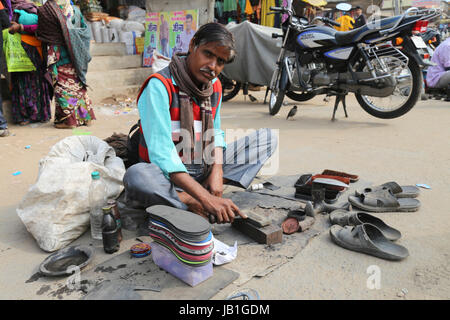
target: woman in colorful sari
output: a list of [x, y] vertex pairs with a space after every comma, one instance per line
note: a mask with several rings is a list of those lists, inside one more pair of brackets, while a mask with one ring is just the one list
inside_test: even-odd
[[34, 36], [37, 28], [37, 8], [35, 4], [24, 0], [11, 0], [11, 12], [12, 21], [8, 32], [12, 34], [19, 32], [21, 35], [22, 46], [35, 67], [37, 71], [19, 72], [11, 72], [11, 81], [12, 89], [11, 93], [13, 121], [21, 125], [26, 125], [32, 122], [46, 122], [50, 120], [51, 116], [51, 109], [50, 105], [52, 96], [51, 89], [51, 85], [45, 78], [45, 64], [43, 58], [41, 42]]
[[95, 120], [95, 116], [91, 105], [92, 103], [87, 94], [86, 76], [88, 64], [91, 59], [89, 51], [90, 37], [90, 32], [79, 9], [71, 4], [70, 0], [48, 0], [44, 5], [38, 8], [38, 19], [37, 38], [46, 44], [45, 48], [47, 59], [47, 67], [53, 83], [55, 100], [55, 127], [63, 129], [68, 128], [74, 128], [78, 126], [91, 124], [91, 120]]

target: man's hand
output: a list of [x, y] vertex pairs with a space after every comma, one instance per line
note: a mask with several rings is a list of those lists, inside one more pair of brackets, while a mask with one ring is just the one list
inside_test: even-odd
[[194, 204], [195, 208], [193, 206], [187, 198], [192, 198], [198, 201], [198, 202], [203, 208], [205, 213], [216, 215], [218, 223], [228, 223], [233, 222], [235, 216], [240, 214], [243, 218], [247, 218], [246, 214], [241, 213], [238, 207], [229, 199], [224, 199], [211, 194], [188, 174], [184, 172], [180, 172], [178, 173], [173, 173], [169, 176], [173, 182], [184, 190], [190, 196], [179, 194], [181, 201], [185, 203], [194, 210], [201, 215], [204, 216], [201, 212], [201, 208]]
[[222, 166], [220, 165], [214, 165], [211, 170], [210, 174], [207, 179], [203, 182], [203, 186], [213, 195], [217, 197], [222, 197], [223, 195], [223, 175]]
[[9, 30], [10, 35], [11, 34], [13, 34], [17, 32], [23, 31], [23, 27], [22, 25], [17, 23], [13, 21], [12, 20], [11, 25], [8, 30]]
[[206, 211], [216, 216], [217, 223], [232, 223], [236, 215], [239, 215], [246, 220], [247, 216], [241, 212], [237, 206], [229, 199], [225, 199], [211, 195], [203, 201], [202, 204]]

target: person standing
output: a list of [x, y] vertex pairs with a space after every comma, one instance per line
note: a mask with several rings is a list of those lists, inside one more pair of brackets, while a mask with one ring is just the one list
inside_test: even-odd
[[35, 4], [26, 0], [11, 0], [13, 16], [9, 30], [10, 34], [20, 33], [22, 46], [35, 67], [36, 71], [18, 72], [11, 72], [11, 79], [12, 89], [11, 93], [13, 122], [23, 126], [33, 122], [46, 122], [50, 120], [51, 116], [51, 109], [50, 104], [52, 96], [51, 85], [45, 78], [45, 64], [43, 59], [41, 42], [34, 36], [37, 28], [37, 8]]
[[55, 114], [54, 127], [60, 129], [68, 129], [84, 125], [89, 126], [92, 120], [96, 119], [92, 107], [92, 103], [87, 93], [86, 74], [91, 57], [89, 52], [90, 40], [90, 31], [78, 7], [71, 5], [70, 0], [48, 0], [44, 5], [38, 8], [38, 19], [37, 38], [43, 42], [47, 60], [47, 69], [54, 88], [55, 102]]
[[334, 28], [338, 31], [349, 31], [353, 29], [353, 24], [354, 26], [355, 21], [349, 14], [348, 12], [343, 12], [343, 15], [335, 21], [338, 22], [340, 25], [340, 27], [336, 27]]
[[161, 50], [162, 50], [161, 54], [167, 57], [169, 57], [168, 43], [169, 41], [169, 27], [168, 22], [164, 19], [164, 15], [162, 14], [161, 13], [160, 20], [161, 18], [160, 29], [160, 40]]
[[186, 16], [185, 27], [184, 31], [181, 34], [181, 52], [187, 53], [189, 49], [189, 45], [191, 40], [194, 35], [195, 31], [192, 28], [193, 18], [191, 14], [187, 14]]
[[354, 29], [359, 28], [367, 24], [366, 19], [364, 15], [363, 16], [363, 11], [361, 7], [359, 6], [357, 6], [355, 11], [356, 15], [355, 24], [354, 22], [353, 27]]
[[[2, 99], [1, 88], [0, 89], [0, 137], [4, 137], [9, 136], [9, 132], [7, 122], [4, 116], [3, 111]], [[2, 30], [10, 26], [10, 22], [8, 10], [3, 6], [3, 0], [0, 3], [0, 22]], [[6, 62], [2, 53], [0, 53], [0, 73], [6, 73]], [[3, 34], [4, 33], [0, 32], [0, 43], [3, 43]]]

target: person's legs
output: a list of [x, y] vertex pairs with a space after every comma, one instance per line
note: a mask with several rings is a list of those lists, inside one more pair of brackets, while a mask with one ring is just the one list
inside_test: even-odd
[[436, 88], [446, 88], [450, 83], [450, 71], [448, 71], [442, 75], [439, 80], [436, 86]]
[[128, 168], [124, 176], [123, 181], [125, 188], [125, 203], [128, 207], [137, 208], [146, 208], [153, 205], [166, 205], [186, 210], [187, 206], [179, 199], [177, 192], [173, 183], [166, 178], [161, 170], [157, 165], [150, 163], [139, 163]]
[[247, 189], [266, 162], [273, 154], [276, 150], [278, 145], [278, 136], [274, 130], [266, 128], [264, 129], [260, 129], [227, 145], [227, 147], [224, 151], [223, 162], [223, 177], [226, 183]]
[[9, 135], [9, 131], [8, 129], [7, 122], [3, 114], [2, 98], [1, 91], [0, 92], [0, 137], [5, 137]]

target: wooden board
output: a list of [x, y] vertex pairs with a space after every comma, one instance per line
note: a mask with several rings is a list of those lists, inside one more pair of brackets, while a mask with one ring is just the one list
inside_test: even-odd
[[270, 244], [282, 243], [282, 237], [283, 233], [281, 227], [273, 224], [265, 227], [258, 227], [253, 224], [249, 222], [245, 221], [245, 219], [237, 219], [233, 222], [232, 226], [236, 229], [242, 232], [257, 242], [261, 244], [272, 245]]

